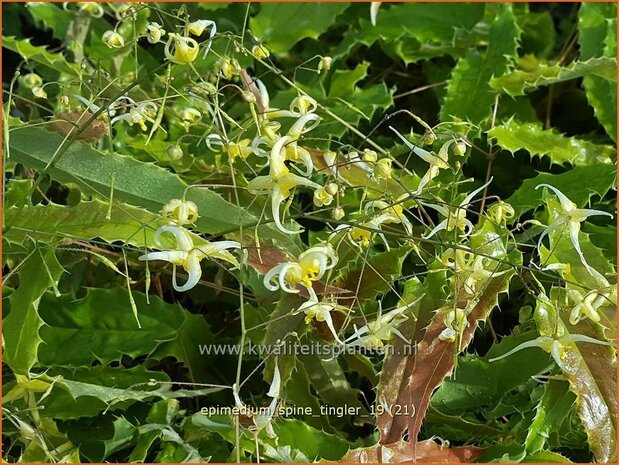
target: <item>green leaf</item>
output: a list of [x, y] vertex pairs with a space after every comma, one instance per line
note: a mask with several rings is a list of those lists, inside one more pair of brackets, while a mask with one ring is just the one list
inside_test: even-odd
[[311, 384], [322, 401], [326, 404], [338, 407], [363, 407], [359, 399], [361, 392], [357, 389], [352, 388], [349, 383], [344, 372], [338, 362], [337, 358], [333, 358], [328, 360], [322, 360], [319, 355], [298, 356], [299, 363], [304, 366], [309, 378]]
[[35, 22], [40, 23], [43, 27], [43, 29], [50, 29], [54, 37], [63, 41], [67, 36], [67, 32], [73, 16], [71, 12], [65, 11], [58, 3], [32, 2], [28, 4], [27, 10], [30, 14]]
[[149, 386], [149, 381], [164, 382], [169, 381], [169, 377], [165, 373], [146, 370], [143, 365], [130, 368], [99, 365], [91, 368], [63, 369], [55, 369], [47, 373], [51, 379], [57, 376], [63, 377], [55, 382], [53, 391], [40, 403], [44, 407], [40, 413], [44, 416], [62, 420], [95, 416], [109, 408], [113, 410], [126, 408], [138, 400], [162, 396], [165, 391], [155, 392], [156, 386]]
[[[529, 428], [525, 444], [526, 448], [529, 453], [542, 451], [550, 434], [557, 432], [563, 422], [568, 416], [575, 401], [575, 396], [569, 390], [569, 383], [555, 380], [549, 380], [544, 386], [544, 393], [536, 408], [535, 418]], [[531, 356], [531, 360], [535, 359]]]
[[[616, 462], [617, 414], [617, 380], [615, 374], [616, 357], [614, 348], [596, 344], [578, 343], [563, 347], [561, 356], [565, 369], [562, 374], [569, 381], [570, 389], [577, 396], [576, 409], [588, 436], [589, 444], [597, 462]], [[559, 308], [539, 302], [536, 312], [536, 320], [541, 335], [555, 337], [555, 335], [581, 334], [599, 340], [605, 340], [603, 328], [587, 319], [573, 326], [567, 321], [569, 314], [568, 308]], [[560, 302], [564, 300], [561, 292], [552, 292], [551, 296], [552, 302]]]
[[523, 95], [528, 92], [542, 86], [588, 76], [597, 76], [611, 81], [616, 82], [617, 78], [616, 72], [617, 66], [617, 62], [616, 58], [601, 57], [592, 59], [585, 61], [577, 61], [568, 66], [564, 67], [556, 65], [539, 65], [534, 71], [527, 71], [519, 70], [494, 78], [490, 80], [490, 85], [493, 89], [504, 92], [512, 96], [516, 96]]
[[335, 21], [336, 17], [348, 7], [348, 3], [327, 3], [318, 2], [314, 3], [262, 3], [259, 13], [250, 20], [250, 26], [253, 33], [259, 39], [273, 52], [288, 52], [299, 40], [310, 37], [315, 39], [329, 28]]
[[[113, 190], [114, 198], [146, 209], [152, 212], [159, 212], [164, 204], [172, 199], [181, 198], [187, 186], [179, 177], [169, 171], [155, 165], [140, 162], [130, 157], [116, 154], [104, 154], [83, 143], [74, 142], [65, 153], [49, 170], [51, 177], [61, 182], [78, 184], [85, 193], [94, 194], [101, 198], [107, 198]], [[196, 188], [188, 191], [186, 198], [195, 202], [199, 209], [200, 217], [195, 224], [200, 231], [216, 234], [225, 231], [238, 229], [240, 223], [254, 224], [257, 220], [244, 209], [240, 208], [225, 200], [218, 194], [206, 188]], [[58, 147], [62, 144], [63, 138], [58, 134], [47, 132], [42, 128], [16, 128], [11, 133], [10, 145], [12, 159], [34, 169], [42, 170], [51, 162]]]
[[[579, 40], [581, 59], [585, 60], [590, 58], [603, 56], [616, 57], [616, 38], [617, 16], [616, 4], [608, 2], [592, 3], [584, 2], [579, 9]], [[589, 102], [593, 108], [597, 119], [602, 124], [610, 138], [616, 142], [617, 128], [617, 90], [616, 85], [603, 78], [595, 76], [586, 76], [582, 82]]]
[[339, 69], [335, 71], [331, 79], [329, 91], [329, 97], [337, 97], [345, 99], [353, 94], [356, 88], [356, 84], [361, 80], [366, 77], [369, 64], [367, 61], [358, 65], [352, 70], [341, 70]]
[[548, 155], [553, 164], [563, 164], [568, 162], [574, 165], [590, 165], [598, 163], [612, 163], [616, 158], [616, 151], [613, 147], [595, 144], [591, 142], [573, 137], [564, 136], [552, 129], [544, 130], [538, 124], [526, 123], [522, 124], [512, 120], [505, 124], [497, 126], [487, 131], [488, 136], [495, 141], [500, 147], [513, 153], [524, 149], [534, 157]]
[[[41, 317], [46, 324], [41, 330], [41, 336], [45, 345], [41, 347], [38, 354], [40, 363], [44, 366], [58, 366], [77, 367], [90, 365], [95, 359], [104, 364], [119, 360], [123, 354], [134, 358], [143, 355], [148, 355], [163, 343], [178, 340], [179, 330], [190, 315], [181, 306], [168, 304], [155, 296], [150, 296], [150, 305], [146, 301], [146, 296], [140, 292], [132, 291], [137, 307], [141, 328], [138, 327], [131, 309], [126, 289], [116, 288], [114, 289], [90, 289], [84, 298], [76, 300], [71, 296], [65, 295], [57, 298], [47, 295], [41, 300], [40, 311]], [[75, 350], [65, 350], [69, 346]]]
[[[608, 191], [616, 185], [616, 169], [615, 165], [597, 164], [586, 166], [578, 166], [562, 174], [539, 173], [536, 177], [525, 180], [522, 184], [506, 201], [514, 207], [516, 213], [513, 219], [514, 222], [523, 214], [532, 209], [536, 208], [543, 202], [543, 189], [534, 189], [538, 184], [547, 183], [557, 188], [580, 207], [584, 207], [593, 195], [605, 196]], [[583, 185], [583, 180], [587, 180], [586, 185]]]
[[460, 59], [453, 71], [447, 89], [447, 93], [440, 114], [440, 119], [445, 122], [450, 120], [454, 117], [474, 123], [479, 124], [490, 117], [496, 96], [488, 83], [493, 76], [503, 74], [507, 69], [513, 57], [518, 55], [516, 54], [520, 32], [515, 20], [511, 5], [505, 4], [497, 17], [491, 25], [488, 47], [484, 54], [472, 48], [464, 58]]
[[18, 273], [19, 281], [19, 287], [10, 296], [10, 312], [3, 321], [4, 353], [4, 361], [18, 374], [27, 374], [37, 362], [37, 352], [42, 341], [40, 334], [40, 329], [44, 322], [39, 312], [41, 299], [47, 289], [56, 285], [63, 272], [63, 268], [58, 262], [52, 249], [43, 250], [34, 249], [26, 259]]
[[67, 62], [63, 54], [48, 52], [45, 46], [35, 46], [30, 43], [30, 39], [17, 39], [12, 36], [3, 37], [2, 38], [2, 46], [18, 54], [27, 61], [31, 61], [40, 64], [57, 71], [68, 74], [75, 77], [81, 77], [82, 71], [79, 65]]
[[500, 356], [523, 342], [534, 339], [538, 334], [529, 332], [523, 334], [504, 337], [498, 344], [494, 345], [484, 357], [466, 355], [459, 357], [456, 371], [453, 377], [445, 380], [433, 396], [431, 400], [431, 406], [448, 415], [462, 414], [484, 406], [492, 406], [510, 391], [523, 384], [533, 376], [540, 375], [549, 369], [552, 365], [550, 357], [531, 357], [530, 353], [526, 351], [518, 352], [508, 358], [489, 363], [488, 359]]
[[402, 265], [404, 260], [411, 250], [411, 247], [399, 247], [386, 252], [378, 253], [374, 255], [370, 255], [366, 260], [362, 256], [354, 268], [345, 272], [344, 275], [336, 286], [353, 291], [358, 299], [373, 299], [377, 294], [388, 292], [394, 279], [401, 275]]
[[570, 460], [558, 453], [551, 451], [547, 450], [543, 450], [530, 455], [526, 457], [522, 460], [522, 463], [572, 463]]
[[[47, 243], [54, 243], [67, 238], [82, 240], [88, 240], [99, 238], [110, 243], [118, 241], [138, 247], [148, 247], [157, 248], [154, 238], [154, 234], [157, 228], [167, 223], [158, 215], [142, 209], [125, 204], [115, 203], [111, 210], [110, 219], [106, 218], [109, 207], [108, 203], [95, 199], [96, 200], [82, 202], [72, 208], [56, 204], [40, 205], [21, 208], [10, 208], [6, 211], [5, 224], [9, 224], [10, 228], [4, 231], [4, 238], [9, 241], [21, 243], [28, 237]], [[193, 235], [196, 244], [203, 241], [198, 235]], [[162, 237], [163, 242], [167, 239]]]

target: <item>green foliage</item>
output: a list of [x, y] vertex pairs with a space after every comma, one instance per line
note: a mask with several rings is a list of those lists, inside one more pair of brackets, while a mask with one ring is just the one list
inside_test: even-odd
[[616, 59], [604, 58], [593, 58], [589, 60], [576, 62], [566, 67], [562, 67], [557, 65], [541, 65], [532, 71], [524, 71], [518, 70], [502, 76], [494, 78], [490, 81], [491, 87], [497, 90], [500, 90], [512, 96], [524, 95], [527, 92], [542, 86], [588, 76], [603, 78], [610, 82], [616, 82], [617, 78], [616, 74], [617, 64]]
[[452, 72], [443, 106], [440, 115], [442, 121], [448, 121], [453, 117], [479, 124], [490, 118], [495, 97], [489, 83], [492, 76], [504, 73], [510, 65], [516, 52], [520, 30], [516, 23], [511, 5], [504, 5], [490, 27], [489, 44], [485, 52], [481, 52], [475, 49], [470, 50], [465, 57], [460, 59]]
[[401, 3], [31, 3], [4, 4], [3, 149], [3, 462], [216, 463], [347, 461], [576, 463], [616, 461], [616, 229], [614, 225], [616, 177], [616, 4], [609, 3], [564, 4], [407, 2]]
[[544, 130], [539, 126], [531, 123], [521, 124], [513, 120], [488, 130], [488, 136], [492, 139], [502, 148], [513, 153], [522, 150], [528, 151], [531, 156], [540, 156], [548, 155], [552, 163], [560, 165], [568, 162], [574, 165], [594, 165], [600, 163], [612, 163], [616, 158], [616, 151], [613, 147], [597, 145], [588, 141], [562, 135], [550, 130]]

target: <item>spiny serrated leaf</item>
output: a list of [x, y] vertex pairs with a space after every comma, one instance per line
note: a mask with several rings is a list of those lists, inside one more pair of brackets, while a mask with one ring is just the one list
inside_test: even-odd
[[[525, 180], [522, 184], [506, 201], [513, 206], [516, 214], [513, 219], [514, 222], [523, 214], [541, 204], [543, 196], [543, 189], [535, 189], [537, 185], [544, 183], [549, 184], [557, 188], [580, 207], [584, 207], [593, 195], [605, 196], [610, 189], [616, 186], [616, 166], [605, 164], [595, 164], [597, 165], [578, 166], [561, 174], [539, 173], [536, 177]], [[587, 184], [582, 184], [585, 179]]]
[[49, 287], [55, 286], [63, 272], [63, 268], [58, 262], [52, 249], [43, 250], [33, 249], [18, 272], [19, 286], [10, 296], [10, 312], [3, 321], [4, 353], [4, 359], [14, 372], [20, 374], [27, 374], [37, 362], [37, 352], [42, 342], [40, 334], [40, 329], [44, 322], [40, 314], [41, 309], [40, 305], [41, 297]]
[[60, 4], [51, 2], [29, 2], [27, 5], [27, 10], [35, 21], [41, 23], [44, 29], [50, 29], [54, 37], [63, 41], [67, 36], [67, 32], [73, 16], [70, 12], [63, 9]]
[[519, 150], [525, 150], [533, 156], [541, 156], [548, 155], [552, 163], [561, 165], [568, 162], [574, 165], [590, 165], [598, 163], [612, 163], [616, 158], [616, 148], [604, 145], [600, 145], [573, 137], [564, 136], [552, 129], [544, 130], [539, 125], [531, 123], [522, 123], [512, 120], [504, 124], [497, 126], [487, 131], [488, 136], [495, 140], [500, 147], [513, 153]]
[[[11, 227], [4, 231], [4, 238], [9, 241], [21, 243], [28, 237], [47, 243], [55, 243], [64, 239], [88, 240], [99, 238], [110, 243], [118, 241], [138, 247], [158, 248], [154, 240], [154, 234], [157, 228], [167, 224], [160, 216], [145, 210], [125, 204], [116, 204], [112, 206], [110, 218], [106, 218], [110, 204], [96, 199], [92, 201], [84, 201], [73, 207], [54, 204], [30, 206], [22, 208], [9, 208], [5, 213], [5, 220]], [[204, 241], [194, 233], [193, 238], [196, 244]], [[162, 240], [166, 243], [166, 236], [162, 236]], [[168, 245], [175, 245], [172, 240]]]
[[348, 7], [348, 3], [262, 3], [260, 12], [251, 19], [250, 24], [253, 34], [261, 40], [271, 50], [275, 52], [288, 52], [293, 45], [302, 39], [310, 37], [315, 39], [329, 28], [335, 21], [336, 17]]
[[[616, 57], [616, 41], [617, 11], [615, 3], [607, 2], [591, 3], [585, 2], [580, 6], [578, 18], [580, 54], [582, 60], [603, 56]], [[602, 124], [610, 138], [616, 142], [617, 128], [617, 91], [616, 84], [597, 76], [587, 76], [582, 80], [589, 103], [593, 108], [597, 119]]]
[[[423, 338], [417, 345], [417, 349], [412, 357], [399, 357], [401, 363], [394, 359], [389, 365], [389, 371], [383, 369], [381, 376], [381, 388], [378, 393], [378, 401], [390, 406], [397, 405], [415, 412], [414, 417], [390, 416], [388, 412], [378, 416], [377, 422], [382, 444], [389, 444], [399, 440], [407, 427], [414, 453], [418, 434], [433, 391], [441, 384], [444, 379], [454, 368], [455, 354], [465, 348], [471, 341], [479, 321], [484, 321], [496, 305], [499, 294], [505, 292], [513, 273], [511, 269], [498, 276], [492, 276], [480, 284], [480, 290], [473, 301], [462, 288], [456, 294], [460, 300], [454, 304], [461, 308], [471, 305], [467, 326], [458, 341], [460, 348], [456, 348], [456, 341], [440, 340], [439, 336], [445, 328], [445, 312], [433, 312], [440, 306], [432, 306], [430, 312], [433, 316], [424, 333]], [[480, 252], [516, 264], [522, 261], [520, 253], [516, 250], [507, 250], [505, 242], [496, 239], [500, 236], [499, 227], [485, 220], [472, 236], [471, 248]], [[407, 389], [401, 389], [398, 383], [382, 381], [384, 379], [403, 379], [410, 383]], [[492, 270], [496, 269], [497, 263], [493, 261]]]
[[601, 57], [592, 59], [585, 61], [579, 61], [565, 67], [557, 65], [541, 65], [532, 71], [527, 71], [519, 70], [491, 79], [490, 84], [493, 89], [504, 92], [512, 96], [520, 96], [541, 86], [547, 85], [587, 76], [597, 76], [616, 83], [617, 77], [616, 71], [617, 67], [617, 58]]
[[[165, 203], [172, 199], [181, 199], [187, 186], [178, 176], [158, 166], [141, 162], [130, 157], [116, 154], [104, 154], [83, 143], [74, 142], [65, 153], [49, 170], [49, 174], [58, 181], [68, 183], [77, 183], [84, 192], [96, 195], [101, 198], [107, 198], [113, 190], [113, 198], [148, 209], [152, 212], [159, 212]], [[200, 217], [196, 222], [197, 228], [203, 232], [212, 233], [238, 229], [239, 223], [253, 224], [257, 220], [245, 210], [225, 200], [218, 194], [206, 188], [188, 190], [186, 198], [195, 202], [199, 209]], [[10, 142], [12, 159], [21, 163], [30, 168], [40, 170], [45, 168], [52, 160], [57, 148], [62, 144], [63, 139], [60, 135], [48, 132], [40, 128], [22, 128], [12, 130]]]
[[488, 83], [493, 76], [505, 73], [512, 59], [516, 54], [520, 32], [515, 20], [511, 5], [505, 4], [501, 12], [491, 25], [488, 49], [483, 53], [473, 49], [469, 51], [465, 57], [460, 59], [453, 71], [447, 89], [447, 93], [440, 114], [441, 121], [449, 121], [453, 117], [479, 124], [490, 117], [495, 98], [494, 93]]
[[[83, 298], [75, 300], [72, 296], [66, 295], [56, 298], [51, 295], [44, 295], [39, 308], [41, 317], [45, 324], [40, 333], [44, 343], [38, 350], [39, 362], [44, 366], [78, 367], [88, 366], [94, 361], [98, 360], [105, 364], [118, 360], [123, 354], [133, 357], [150, 354], [163, 343], [177, 341], [180, 329], [187, 318], [193, 316], [179, 306], [167, 304], [156, 296], [151, 296], [148, 304], [143, 293], [132, 291], [138, 310], [138, 317], [141, 324], [139, 329], [131, 309], [126, 289], [89, 289], [88, 294]], [[203, 331], [204, 343], [208, 342], [209, 335], [208, 331]], [[197, 351], [197, 347], [192, 347], [193, 352]], [[66, 350], [69, 346], [74, 349]]]
[[557, 432], [559, 428], [568, 415], [575, 400], [575, 396], [569, 390], [569, 384], [565, 382], [556, 380], [549, 380], [544, 387], [544, 394], [536, 406], [535, 417], [529, 428], [525, 444], [526, 449], [530, 453], [538, 452], [542, 451], [550, 434]]
[[52, 53], [47, 50], [45, 46], [35, 46], [30, 43], [30, 39], [17, 39], [12, 36], [2, 37], [2, 46], [12, 51], [17, 53], [26, 60], [29, 60], [60, 72], [68, 74], [75, 77], [80, 77], [82, 73], [81, 68], [76, 64], [67, 62], [63, 54], [57, 53]]
[[533, 339], [537, 335], [529, 332], [521, 334], [504, 337], [500, 343], [494, 345], [484, 357], [465, 355], [459, 358], [457, 367], [453, 377], [445, 380], [440, 387], [432, 397], [431, 402], [432, 406], [444, 413], [452, 415], [462, 414], [482, 406], [491, 406], [497, 402], [511, 390], [525, 383], [530, 377], [542, 374], [552, 366], [549, 357], [538, 357], [534, 359], [525, 351], [519, 352], [505, 359], [490, 363], [488, 359], [500, 356], [523, 342]]

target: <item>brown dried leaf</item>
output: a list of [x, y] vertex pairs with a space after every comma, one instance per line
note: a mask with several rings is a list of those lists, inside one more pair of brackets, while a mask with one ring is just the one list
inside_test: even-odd
[[382, 445], [378, 444], [372, 447], [355, 449], [349, 452], [342, 460], [342, 462], [373, 463], [393, 463], [410, 462], [433, 463], [470, 463], [482, 454], [483, 449], [471, 446], [448, 448], [450, 447], [443, 447], [431, 440], [426, 440], [418, 443], [416, 449], [416, 455], [413, 451], [409, 442], [405, 441], [401, 441], [387, 445]]
[[[471, 341], [479, 321], [485, 321], [492, 310], [496, 306], [499, 294], [506, 291], [514, 270], [510, 270], [504, 274], [488, 278], [474, 297], [467, 294], [462, 287], [455, 289], [453, 295], [459, 296], [456, 308], [470, 308], [468, 315], [468, 325], [458, 341], [460, 347], [455, 347], [456, 342], [439, 340], [439, 336], [445, 328], [444, 312], [436, 313], [426, 328], [422, 340], [418, 343], [414, 354], [399, 360], [394, 359], [387, 362], [381, 374], [381, 384], [378, 394], [378, 402], [385, 406], [385, 413], [378, 417], [377, 422], [381, 436], [380, 443], [387, 444], [399, 441], [407, 429], [414, 453], [418, 435], [433, 392], [453, 370], [457, 353], [465, 349]], [[486, 255], [506, 258], [511, 263], [519, 263], [521, 259], [519, 252], [514, 249], [508, 256], [506, 247], [496, 226], [487, 221], [479, 226], [477, 233], [473, 234], [471, 241], [472, 248]], [[434, 306], [430, 311], [440, 308], [441, 295], [439, 288], [426, 286], [424, 291], [432, 296]], [[428, 309], [426, 308], [418, 325], [427, 321]], [[418, 329], [414, 329], [414, 333], [410, 333], [417, 341]], [[405, 415], [393, 415], [399, 412]]]
[[[86, 122], [94, 115], [87, 110], [73, 110], [75, 111], [61, 112], [57, 113], [55, 117], [49, 125], [50, 129], [66, 137], [71, 137], [73, 133], [79, 129], [80, 125]], [[84, 131], [79, 134], [76, 139], [88, 142], [96, 142], [107, 132], [107, 124], [103, 121], [99, 119], [94, 119]]]

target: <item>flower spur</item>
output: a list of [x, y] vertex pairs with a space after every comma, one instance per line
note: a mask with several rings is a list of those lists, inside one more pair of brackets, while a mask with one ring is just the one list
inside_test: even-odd
[[539, 189], [541, 187], [545, 187], [553, 191], [559, 199], [561, 210], [551, 223], [547, 227], [541, 235], [538, 241], [538, 250], [544, 237], [563, 225], [567, 225], [569, 229], [569, 233], [571, 241], [583, 264], [589, 273], [592, 273], [591, 268], [586, 261], [580, 246], [578, 237], [580, 230], [580, 224], [589, 217], [603, 215], [613, 218], [612, 214], [600, 210], [584, 209], [579, 209], [576, 204], [567, 198], [563, 193], [553, 186], [543, 183], [537, 185], [535, 189]]
[[383, 315], [382, 312], [382, 306], [379, 300], [379, 311], [376, 320], [368, 323], [362, 327], [358, 328], [354, 325], [355, 332], [349, 337], [345, 339], [344, 344], [363, 347], [369, 350], [382, 350], [385, 342], [389, 342], [395, 335], [408, 344], [411, 343], [396, 327], [409, 318], [405, 314], [404, 316], [403, 312], [421, 300], [425, 296], [423, 295], [412, 302], [396, 308]]
[[[156, 244], [162, 248], [161, 235], [168, 232], [174, 236], [176, 243], [176, 249], [146, 253], [138, 258], [142, 261], [161, 260], [173, 263], [172, 285], [176, 291], [183, 292], [191, 289], [196, 286], [200, 279], [202, 274], [200, 263], [203, 258], [215, 258], [226, 262], [238, 268], [240, 262], [227, 250], [232, 249], [241, 249], [240, 243], [233, 241], [208, 242], [204, 245], [194, 246], [193, 240], [189, 232], [180, 226], [170, 225], [161, 227], [155, 232], [154, 239]], [[182, 286], [178, 286], [176, 275], [176, 267], [181, 265], [188, 274], [188, 279]]]
[[470, 234], [473, 228], [473, 224], [466, 217], [467, 207], [475, 196], [492, 182], [493, 178], [491, 178], [488, 182], [466, 196], [463, 200], [457, 207], [455, 212], [452, 212], [449, 208], [444, 205], [437, 205], [419, 201], [419, 203], [435, 210], [447, 218], [442, 221], [427, 235], [423, 238], [430, 238], [441, 230], [452, 231], [456, 228], [464, 232], [466, 237]]
[[346, 310], [346, 307], [340, 306], [336, 304], [325, 302], [319, 302], [318, 298], [312, 287], [308, 287], [307, 289], [310, 296], [308, 300], [299, 306], [298, 309], [293, 312], [293, 314], [305, 313], [305, 323], [308, 324], [314, 319], [319, 322], [325, 322], [337, 343], [343, 344], [339, 337], [335, 329], [332, 317], [330, 312], [338, 310], [341, 311]]
[[310, 180], [298, 175], [291, 173], [285, 163], [285, 158], [282, 154], [285, 143], [291, 140], [289, 136], [284, 136], [275, 144], [271, 152], [269, 164], [269, 175], [259, 176], [249, 181], [247, 188], [250, 193], [257, 195], [271, 195], [271, 206], [273, 219], [278, 229], [287, 234], [300, 234], [300, 230], [295, 231], [287, 229], [281, 224], [280, 211], [281, 204], [293, 194], [292, 191], [296, 186], [304, 186], [309, 187], [315, 190], [322, 186]]
[[[312, 282], [320, 280], [328, 270], [334, 268], [338, 261], [337, 255], [330, 245], [315, 245], [299, 255], [297, 261], [280, 263], [271, 269], [264, 277], [263, 282], [265, 287], [271, 291], [275, 291], [281, 288], [284, 292], [291, 293], [300, 293], [299, 289], [291, 287], [299, 284], [303, 285], [306, 289], [312, 288]], [[275, 278], [277, 278], [277, 284], [272, 283]]]
[[557, 364], [563, 371], [567, 372], [571, 371], [564, 360], [565, 358], [566, 349], [573, 347], [575, 343], [585, 343], [601, 345], [610, 345], [610, 342], [602, 341], [580, 334], [568, 334], [557, 338], [546, 336], [540, 336], [532, 340], [524, 342], [502, 355], [488, 360], [491, 363], [505, 358], [521, 350], [528, 348], [536, 347], [540, 348], [551, 355]]
[[450, 145], [455, 141], [451, 140], [447, 142], [442, 146], [437, 155], [435, 155], [411, 143], [400, 133], [394, 127], [388, 126], [404, 143], [411, 150], [430, 165], [427, 171], [422, 178], [414, 194], [419, 195], [427, 184], [439, 174], [440, 169], [446, 169], [450, 167], [448, 163], [448, 150]]

